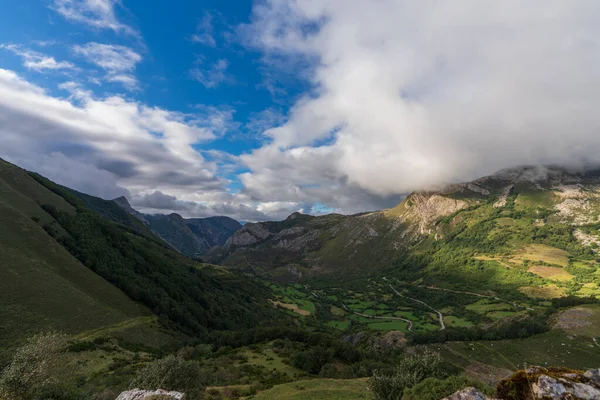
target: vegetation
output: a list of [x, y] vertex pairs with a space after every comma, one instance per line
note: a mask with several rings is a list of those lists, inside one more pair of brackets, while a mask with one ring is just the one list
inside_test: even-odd
[[[244, 397], [312, 399], [327, 398], [439, 399], [463, 387], [473, 385], [490, 394], [494, 391], [475, 379], [490, 375], [494, 380], [527, 363], [585, 368], [600, 364], [595, 339], [600, 331], [600, 309], [595, 296], [600, 293], [600, 261], [593, 243], [598, 237], [597, 217], [573, 223], [555, 207], [560, 197], [525, 184], [515, 185], [500, 207], [496, 203], [505, 186], [486, 182], [489, 196], [464, 190], [444, 195], [451, 207], [432, 219], [420, 219], [417, 194], [391, 210], [352, 216], [333, 215], [318, 217], [295, 214], [285, 221], [261, 224], [271, 235], [251, 245], [243, 255], [235, 249], [226, 251], [226, 267], [203, 264], [176, 252], [116, 203], [78, 193], [0, 162], [0, 265], [0, 313], [2, 322], [0, 399], [112, 399], [129, 387], [184, 391], [189, 399], [219, 399]], [[301, 253], [285, 246], [298, 238], [304, 246]], [[275, 237], [285, 230], [291, 237], [275, 246]], [[33, 335], [54, 328], [69, 334]], [[595, 198], [590, 200], [589, 213], [600, 213]]]
[[407, 355], [399, 359], [392, 373], [383, 373], [375, 371], [369, 381], [369, 386], [372, 391], [375, 400], [402, 400], [405, 389], [410, 389], [427, 378], [444, 378], [448, 373], [443, 367], [442, 359], [436, 354], [427, 351], [421, 354]]
[[42, 398], [50, 398], [58, 400], [68, 400], [76, 398], [76, 388], [80, 385], [80, 381], [83, 377], [77, 373], [77, 367], [73, 360], [68, 358], [66, 351], [68, 346], [67, 336], [55, 333], [36, 335], [29, 339], [27, 343], [16, 352], [11, 363], [2, 372], [0, 379], [0, 398], [9, 400], [13, 399], [30, 400], [36, 400]]
[[268, 289], [262, 285], [253, 285], [251, 279], [232, 274], [218, 274], [207, 269], [200, 269], [200, 265], [173, 252], [156, 242], [148, 239], [133, 229], [108, 221], [89, 209], [67, 190], [38, 175], [32, 176], [49, 189], [67, 200], [76, 210], [75, 214], [66, 213], [51, 205], [41, 205], [69, 235], [61, 236], [55, 228], [48, 225], [43, 227], [52, 235], [82, 263], [127, 294], [133, 300], [138, 301], [150, 308], [166, 324], [175, 323], [191, 335], [199, 335], [209, 330], [222, 330], [239, 329], [255, 325], [272, 313], [271, 308], [266, 303]]

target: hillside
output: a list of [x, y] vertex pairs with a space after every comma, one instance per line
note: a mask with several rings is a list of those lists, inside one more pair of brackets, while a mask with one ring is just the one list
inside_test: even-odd
[[222, 245], [242, 226], [239, 222], [231, 218], [222, 216], [203, 218], [193, 218], [187, 219], [178, 214], [174, 213], [168, 215], [154, 214], [143, 214], [132, 208], [128, 201], [124, 196], [113, 200], [113, 202], [150, 229], [154, 233], [180, 252], [190, 257], [199, 257], [212, 247]]
[[36, 174], [29, 173], [4, 161], [0, 161], [0, 292], [2, 326], [0, 345], [5, 351], [33, 333], [53, 329], [72, 334], [122, 327], [124, 331], [137, 325], [135, 334], [145, 345], [167, 343], [170, 339], [160, 332], [167, 326], [175, 334], [199, 335], [211, 330], [238, 329], [255, 324], [277, 312], [267, 304], [268, 289], [250, 279], [197, 263], [172, 250], [135, 219], [112, 202], [88, 196], [58, 185]]
[[118, 324], [130, 320], [151, 315], [150, 311], [131, 300], [121, 291], [85, 266], [44, 231], [44, 227], [54, 229], [57, 237], [68, 237], [67, 233], [39, 204], [47, 204], [68, 215], [75, 215], [76, 209], [61, 197], [41, 185], [24, 171], [0, 159], [0, 305], [0, 317], [1, 323], [0, 348], [4, 351], [19, 344], [21, 340], [42, 329], [55, 329], [72, 334]]
[[[387, 210], [350, 216], [332, 215], [313, 217], [294, 213], [286, 221], [249, 224], [237, 232], [223, 247], [212, 249], [207, 256], [231, 266], [253, 271], [274, 281], [289, 284], [273, 285], [279, 306], [297, 314], [308, 313], [322, 322], [343, 332], [355, 332], [362, 329], [387, 332], [397, 330], [404, 332], [417, 343], [435, 343], [449, 340], [508, 339], [521, 338], [548, 331], [552, 314], [563, 307], [589, 301], [600, 295], [600, 259], [597, 254], [600, 238], [600, 181], [596, 172], [570, 172], [561, 168], [522, 167], [504, 171], [467, 183], [452, 185], [437, 191], [413, 193], [397, 206]], [[594, 345], [589, 334], [585, 338], [585, 346]]]

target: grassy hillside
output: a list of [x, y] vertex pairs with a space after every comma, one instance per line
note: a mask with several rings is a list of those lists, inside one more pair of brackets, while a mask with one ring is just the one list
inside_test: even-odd
[[76, 209], [62, 198], [41, 185], [24, 171], [0, 160], [0, 305], [0, 349], [4, 352], [19, 344], [23, 338], [41, 330], [53, 329], [71, 333], [80, 333], [84, 331], [121, 323], [134, 318], [150, 315], [150, 311], [129, 299], [124, 293], [87, 268], [44, 231], [42, 225], [54, 228], [57, 237], [68, 237], [68, 233], [61, 228], [51, 216], [43, 210], [40, 204], [48, 204], [68, 215], [74, 215]]
[[0, 160], [0, 305], [0, 345], [4, 353], [35, 332], [54, 330], [89, 338], [117, 334], [137, 342], [154, 346], [172, 343], [171, 334], [161, 333], [167, 327], [176, 335], [198, 336], [213, 330], [236, 330], [253, 326], [266, 319], [275, 318], [278, 313], [267, 300], [269, 289], [249, 278], [198, 263], [174, 251], [142, 224], [113, 202], [82, 194], [56, 184], [36, 174], [32, 174]]
[[[50, 204], [42, 204], [42, 208], [54, 218], [61, 229], [45, 228], [48, 232], [86, 266], [119, 288], [132, 299], [146, 305], [166, 324], [172, 323], [192, 336], [202, 334], [210, 330], [242, 329], [256, 324], [274, 313], [267, 301], [268, 289], [255, 283], [250, 279], [226, 272], [208, 268], [168, 248], [158, 240], [125, 225], [118, 224], [93, 211], [71, 191], [36, 174], [31, 174], [39, 183], [64, 199], [75, 209], [75, 213], [62, 211]], [[114, 203], [96, 198], [96, 203]], [[62, 235], [61, 230], [67, 231], [68, 235]]]

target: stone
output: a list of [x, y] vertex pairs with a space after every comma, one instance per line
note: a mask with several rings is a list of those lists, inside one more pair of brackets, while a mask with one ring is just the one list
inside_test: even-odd
[[488, 397], [478, 390], [472, 387], [469, 387], [458, 391], [451, 395], [441, 400], [493, 400]]
[[150, 400], [152, 396], [161, 396], [159, 400], [180, 400], [184, 399], [185, 394], [180, 392], [172, 391], [167, 391], [160, 389], [154, 391], [148, 390], [133, 389], [128, 391], [123, 392], [118, 396], [116, 400]]

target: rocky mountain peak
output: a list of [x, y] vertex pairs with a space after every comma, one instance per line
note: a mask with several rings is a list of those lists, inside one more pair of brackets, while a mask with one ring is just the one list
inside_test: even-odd
[[305, 214], [303, 214], [299, 212], [295, 212], [291, 214], [285, 219], [288, 220], [293, 220], [303, 216]]

